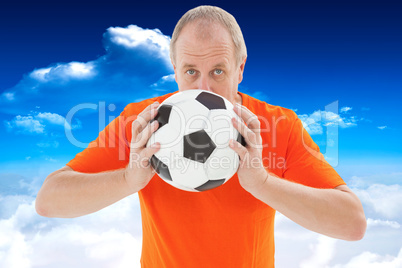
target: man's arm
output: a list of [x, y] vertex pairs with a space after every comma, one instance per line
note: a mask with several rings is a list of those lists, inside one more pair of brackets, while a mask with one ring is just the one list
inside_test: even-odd
[[130, 190], [124, 176], [124, 169], [107, 172], [89, 174], [77, 172], [67, 166], [54, 172], [47, 177], [42, 187], [37, 195], [36, 202], [36, 210], [39, 215], [47, 217], [52, 217], [69, 218], [76, 217], [92, 213], [112, 204], [125, 197], [135, 192], [135, 190]]
[[345, 184], [332, 189], [318, 189], [291, 182], [268, 173], [266, 178], [260, 186], [256, 185], [248, 190], [251, 194], [295, 222], [308, 229], [334, 238], [353, 241], [362, 239], [365, 233], [366, 227], [366, 221], [362, 205], [357, 197]]
[[154, 144], [146, 148], [146, 144], [152, 133], [156, 131], [158, 127], [158, 121], [149, 122], [157, 115], [158, 102], [150, 105], [142, 111], [132, 123], [132, 137], [130, 145], [130, 158], [129, 163], [126, 168], [112, 171], [96, 173], [80, 173], [67, 166], [49, 175], [46, 179], [37, 195], [36, 202], [36, 210], [38, 214], [48, 217], [61, 217], [66, 218], [82, 216], [99, 210], [116, 202], [119, 200], [140, 190], [146, 186], [154, 174], [154, 171], [149, 163], [150, 157], [159, 150], [160, 144]]
[[[285, 180], [267, 172], [264, 168], [262, 162], [262, 140], [260, 133], [260, 123], [257, 117], [245, 107], [240, 105], [235, 107], [235, 112], [244, 120], [245, 124], [234, 119], [232, 121], [235, 127], [242, 135], [245, 139], [247, 144], [245, 147], [236, 141], [231, 141], [230, 146], [240, 155], [240, 166], [238, 172], [239, 182], [243, 188], [257, 198], [297, 223], [313, 231], [332, 237], [347, 240], [358, 240], [363, 237], [366, 229], [366, 221], [362, 205], [360, 201], [357, 197], [345, 184], [332, 189], [319, 189], [306, 186]], [[250, 164], [246, 161], [254, 161], [260, 159], [260, 165]]]

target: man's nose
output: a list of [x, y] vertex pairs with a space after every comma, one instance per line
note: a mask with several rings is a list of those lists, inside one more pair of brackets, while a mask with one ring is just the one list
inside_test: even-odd
[[210, 78], [206, 75], [202, 75], [204, 76], [201, 76], [198, 82], [198, 89], [200, 89], [208, 91], [212, 91]]

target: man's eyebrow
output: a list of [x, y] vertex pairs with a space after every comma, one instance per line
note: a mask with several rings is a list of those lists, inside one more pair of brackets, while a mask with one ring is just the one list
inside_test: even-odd
[[[184, 63], [183, 66], [184, 69], [193, 68], [197, 67], [196, 66], [195, 64]], [[226, 64], [223, 62], [221, 62], [216, 64], [212, 67], [215, 68], [222, 68], [226, 67]]]
[[214, 68], [222, 68], [226, 67], [226, 64], [222, 62], [220, 63], [219, 63], [215, 65], [214, 64]]
[[183, 66], [184, 69], [191, 68], [197, 67], [195, 66], [197, 65], [185, 63]]

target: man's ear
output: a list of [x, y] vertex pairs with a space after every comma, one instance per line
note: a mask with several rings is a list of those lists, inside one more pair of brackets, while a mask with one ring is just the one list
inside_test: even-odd
[[172, 67], [173, 65], [175, 75], [175, 79], [176, 83], [178, 83], [177, 80], [177, 76], [176, 67], [172, 59], [171, 58]]
[[243, 61], [241, 63], [239, 67], [240, 68], [239, 72], [238, 83], [239, 84], [242, 82], [243, 78], [243, 74], [247, 58], [246, 56]]

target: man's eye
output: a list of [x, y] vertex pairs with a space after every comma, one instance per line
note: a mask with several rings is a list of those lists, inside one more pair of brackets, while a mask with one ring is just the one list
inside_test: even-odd
[[189, 70], [186, 72], [187, 74], [192, 76], [196, 74], [196, 71], [194, 70]]
[[220, 69], [216, 69], [215, 71], [214, 69], [214, 73], [217, 75], [220, 75], [224, 72]]

